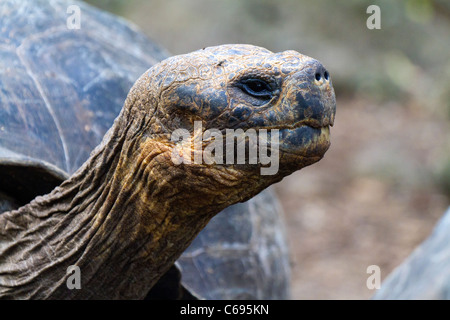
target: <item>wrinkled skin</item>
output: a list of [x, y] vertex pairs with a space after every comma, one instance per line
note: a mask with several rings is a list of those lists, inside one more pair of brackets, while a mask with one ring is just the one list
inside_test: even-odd
[[[0, 214], [0, 298], [77, 299], [141, 299], [174, 262], [211, 218], [226, 207], [250, 198], [287, 175], [321, 159], [329, 146], [329, 126], [333, 124], [336, 106], [334, 93], [328, 73], [318, 61], [293, 51], [273, 53], [265, 49], [248, 45], [226, 45], [201, 50], [185, 55], [170, 58], [153, 67], [140, 77], [130, 91], [120, 115], [86, 163], [70, 178], [48, 195], [38, 197], [26, 206]], [[195, 163], [174, 165], [171, 156], [177, 143], [170, 140], [171, 133], [178, 128], [186, 129], [194, 135], [194, 121], [202, 121], [202, 129], [280, 129], [279, 171], [272, 175], [261, 175], [261, 164], [215, 164]], [[65, 272], [70, 265], [79, 266], [81, 274], [81, 290], [68, 290], [66, 283], [70, 275]], [[264, 95], [258, 94], [254, 79], [264, 82]]]

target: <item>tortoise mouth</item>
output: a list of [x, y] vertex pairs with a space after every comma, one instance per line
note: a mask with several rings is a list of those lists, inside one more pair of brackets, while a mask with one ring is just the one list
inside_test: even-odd
[[293, 130], [305, 126], [317, 129], [333, 126], [333, 122], [329, 120], [329, 117], [328, 117], [321, 120], [313, 119], [303, 119], [292, 124], [282, 124], [271, 126], [266, 126], [258, 128], [259, 129], [273, 129], [286, 130], [284, 129]]
[[[280, 153], [299, 155], [306, 157], [313, 157], [322, 156], [326, 152], [330, 145], [330, 128], [333, 124], [329, 117], [320, 120], [314, 119], [303, 119], [292, 124], [284, 124], [272, 126], [267, 126], [259, 128], [256, 130], [267, 129], [270, 136], [272, 130], [278, 130], [279, 134], [279, 140], [278, 144], [272, 145], [268, 144], [270, 148], [278, 147]], [[272, 141], [269, 136], [267, 141]]]
[[[266, 139], [258, 140], [259, 148], [259, 156], [258, 168], [261, 167], [261, 175], [273, 175], [281, 173], [282, 176], [286, 175], [318, 161], [324, 156], [330, 145], [330, 125], [323, 126], [316, 128], [302, 123], [295, 126], [286, 126], [272, 127], [278, 131], [267, 130], [267, 134]], [[243, 171], [253, 170], [254, 166], [246, 163], [241, 165], [233, 165], [237, 168]], [[265, 164], [260, 156], [265, 156], [269, 161]], [[265, 145], [266, 148], [261, 149], [261, 145]], [[273, 138], [278, 135], [278, 139]], [[266, 129], [268, 127], [259, 129]]]
[[264, 166], [269, 163], [281, 161], [290, 167], [294, 167], [301, 162], [314, 162], [321, 159], [330, 146], [330, 124], [326, 117], [320, 120], [312, 119], [304, 119], [293, 124], [278, 124], [269, 126], [265, 125], [250, 128], [246, 130], [229, 128], [216, 130], [214, 135], [203, 135], [212, 128], [204, 129], [201, 124], [194, 128], [194, 134], [185, 128], [186, 137], [176, 138], [167, 138], [172, 141], [172, 159], [176, 165], [183, 163], [203, 164], [204, 159], [206, 164], [230, 165], [245, 169], [251, 167], [256, 164]]
[[280, 152], [300, 155], [304, 157], [313, 157], [322, 156], [328, 149], [330, 145], [330, 125], [315, 127], [306, 124], [302, 124], [293, 128], [282, 128], [279, 132], [280, 137], [279, 148]]

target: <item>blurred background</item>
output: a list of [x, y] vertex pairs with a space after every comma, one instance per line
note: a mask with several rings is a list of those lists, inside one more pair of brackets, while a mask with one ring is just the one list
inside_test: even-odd
[[[379, 265], [383, 279], [413, 251], [429, 234], [450, 203], [450, 4], [448, 0], [361, 1], [251, 0], [240, 1], [182, 0], [88, 0], [91, 4], [124, 17], [138, 25], [144, 33], [174, 54], [186, 53], [203, 47], [227, 43], [247, 43], [262, 46], [274, 51], [295, 50], [320, 60], [330, 72], [337, 97], [337, 112], [335, 124], [331, 131], [332, 145], [323, 160], [288, 177], [273, 187], [278, 194], [285, 212], [288, 235], [292, 254], [292, 299], [368, 299], [375, 293], [366, 286], [368, 265]], [[373, 3], [381, 8], [381, 30], [369, 30], [365, 23], [370, 16], [365, 10]]]

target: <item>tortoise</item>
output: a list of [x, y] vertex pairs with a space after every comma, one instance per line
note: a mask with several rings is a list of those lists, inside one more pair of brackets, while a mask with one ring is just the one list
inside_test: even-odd
[[[69, 1], [3, 1], [1, 6], [0, 51], [2, 58], [0, 82], [2, 107], [0, 111], [0, 209], [0, 298], [66, 299], [133, 299], [170, 297], [217, 298], [282, 298], [286, 296], [288, 276], [286, 245], [275, 196], [263, 190], [295, 171], [319, 161], [329, 147], [329, 128], [334, 122], [336, 103], [330, 76], [320, 62], [291, 50], [279, 53], [251, 45], [225, 45], [206, 48], [184, 55], [169, 57], [167, 52], [141, 34], [135, 27], [121, 19], [81, 3], [75, 3], [80, 9], [82, 29], [68, 30], [66, 22]], [[203, 125], [202, 135], [209, 130], [248, 129], [266, 130], [269, 153], [278, 155], [278, 171], [268, 175], [261, 174], [267, 163], [233, 162], [198, 163], [186, 161], [175, 165], [174, 150], [185, 142], [171, 139], [171, 134], [180, 128], [195, 135], [198, 121]], [[68, 267], [78, 266], [81, 276], [81, 289], [68, 289]], [[219, 219], [207, 226], [198, 239], [193, 240], [214, 216]], [[195, 147], [185, 160], [198, 152]]]
[[[10, 16], [10, 20], [2, 19], [2, 24], [13, 23], [3, 33], [2, 44], [7, 45], [1, 50], [4, 73], [1, 80], [3, 92], [0, 122], [1, 190], [8, 192], [14, 199], [3, 193], [0, 199], [0, 212], [25, 204], [38, 195], [48, 193], [77, 169], [88, 157], [93, 148], [97, 145], [120, 111], [129, 89], [137, 78], [148, 68], [168, 56], [167, 51], [148, 39], [128, 22], [96, 9], [84, 3], [76, 4], [81, 8], [83, 28], [71, 31], [66, 28], [66, 9], [74, 2], [54, 1], [51, 5], [47, 1], [19, 3], [2, 2], [2, 16]], [[200, 234], [177, 263], [178, 267], [184, 269], [183, 285], [190, 288], [190, 294], [200, 298], [222, 299], [227, 298], [287, 298], [289, 293], [289, 270], [287, 246], [284, 236], [279, 204], [271, 191], [264, 191], [254, 200], [232, 206], [213, 219], [206, 231]], [[34, 83], [35, 79], [28, 76], [31, 68], [36, 77], [48, 77], [42, 72], [53, 72], [54, 83], [48, 84], [48, 94], [43, 94], [55, 110], [52, 114], [46, 110], [46, 103]], [[19, 95], [13, 98], [21, 105], [15, 108], [12, 97], [17, 92], [21, 92], [22, 88], [35, 88], [26, 90], [35, 97], [34, 102]], [[177, 294], [177, 290], [161, 291], [153, 290], [149, 297], [172, 297]], [[66, 96], [55, 96], [53, 87], [68, 91]], [[58, 32], [40, 37], [36, 36], [52, 28], [59, 28]], [[179, 279], [175, 269], [163, 279], [169, 283], [172, 276]], [[22, 51], [23, 58], [19, 57], [16, 48], [25, 41]], [[226, 250], [227, 255], [217, 256], [221, 249]], [[39, 47], [48, 48], [38, 56]], [[80, 63], [79, 55], [89, 64]], [[18, 108], [27, 114], [23, 118]], [[204, 268], [196, 269], [196, 265], [204, 265]], [[253, 271], [242, 272], [244, 267]], [[62, 109], [61, 105], [67, 105], [69, 109]], [[204, 271], [213, 268], [214, 273]], [[200, 249], [206, 250], [196, 256]]]
[[[15, 208], [28, 202], [38, 195], [48, 193], [77, 169], [88, 157], [91, 150], [97, 145], [118, 114], [129, 89], [137, 78], [148, 68], [168, 56], [167, 51], [147, 38], [130, 23], [83, 3], [78, 3], [83, 15], [83, 28], [74, 32], [61, 25], [68, 16], [64, 14], [69, 4], [61, 0], [50, 4], [46, 1], [16, 3], [2, 2], [2, 16], [13, 15], [10, 20], [3, 18], [2, 23], [11, 22], [1, 38], [5, 46], [2, 50], [3, 74], [0, 81], [3, 90], [0, 123], [0, 182], [0, 212]], [[183, 268], [182, 284], [190, 290], [183, 290], [185, 295], [211, 299], [240, 298], [281, 299], [289, 296], [289, 270], [287, 246], [283, 232], [282, 213], [276, 198], [271, 190], [260, 192], [255, 199], [229, 207], [213, 219], [188, 248], [177, 263], [178, 268]], [[165, 283], [179, 283], [180, 274], [174, 267], [156, 287], [165, 289], [153, 289], [148, 297], [164, 298], [177, 297], [179, 285], [170, 286]], [[43, 72], [52, 72], [55, 87], [50, 84], [44, 97], [52, 100], [53, 113], [46, 111], [46, 103], [34, 82], [46, 77]], [[66, 96], [55, 96], [52, 91], [54, 87], [68, 91]], [[34, 101], [16, 93], [21, 92], [22, 88], [27, 88], [28, 94], [35, 96]], [[57, 26], [59, 31], [38, 38], [37, 35]], [[39, 47], [47, 48], [47, 58], [38, 55]], [[16, 48], [24, 42], [21, 59]], [[80, 64], [77, 55], [81, 55], [89, 64]], [[35, 77], [29, 78], [30, 69], [34, 70]], [[27, 15], [17, 14], [21, 10], [27, 10]], [[57, 121], [74, 123], [67, 126]], [[223, 249], [227, 255], [218, 255]], [[20, 109], [25, 113], [23, 118]]]

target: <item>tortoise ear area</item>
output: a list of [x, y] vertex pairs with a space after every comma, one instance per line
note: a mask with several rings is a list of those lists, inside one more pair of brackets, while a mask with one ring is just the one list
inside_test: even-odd
[[191, 83], [176, 87], [173, 91], [166, 95], [168, 104], [177, 109], [177, 111], [185, 111], [198, 116], [205, 121], [209, 121], [219, 116], [228, 106], [228, 98], [225, 90], [217, 90], [214, 88], [209, 87], [205, 88], [201, 87], [198, 83]]

